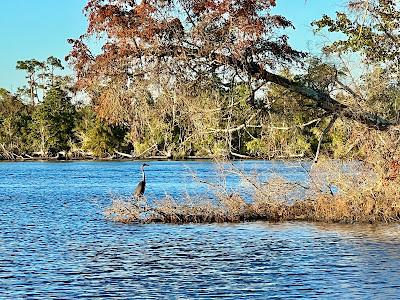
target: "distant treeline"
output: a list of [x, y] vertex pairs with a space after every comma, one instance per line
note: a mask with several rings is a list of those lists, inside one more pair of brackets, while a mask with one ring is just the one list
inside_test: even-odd
[[[112, 108], [113, 101], [107, 100], [108, 106], [91, 101], [88, 95], [76, 95], [72, 78], [55, 74], [62, 66], [60, 60], [50, 57], [45, 63], [34, 60], [17, 62], [17, 68], [26, 71], [27, 84], [15, 93], [0, 88], [0, 159], [18, 159], [62, 157], [73, 158], [120, 158], [163, 157], [180, 159], [189, 157], [278, 158], [312, 157], [316, 150], [319, 139], [329, 120], [324, 117], [324, 112], [307, 99], [274, 85], [256, 97], [245, 84], [232, 84], [228, 89], [221, 89], [221, 84], [211, 81], [201, 90], [185, 87], [180, 93], [149, 91], [138, 93], [142, 87], [138, 86], [129, 103], [129, 111], [122, 110], [119, 103]], [[374, 87], [365, 103], [389, 117], [396, 117], [399, 93], [384, 70], [377, 68], [365, 79], [365, 88]], [[323, 137], [322, 152], [332, 157], [363, 156], [356, 142], [359, 133], [356, 123], [337, 121], [333, 129]], [[310, 62], [307, 74], [295, 80], [314, 78], [313, 82], [319, 89], [329, 89], [331, 75], [336, 71], [325, 64], [315, 60]], [[378, 95], [391, 94], [390, 100], [383, 104]], [[99, 90], [98, 98], [119, 96], [110, 94], [101, 95]], [[289, 72], [285, 71], [285, 76], [294, 78]]]

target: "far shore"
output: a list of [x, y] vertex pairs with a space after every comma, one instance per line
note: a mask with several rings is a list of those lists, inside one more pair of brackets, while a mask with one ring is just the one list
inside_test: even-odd
[[45, 162], [48, 161], [54, 162], [58, 161], [61, 162], [84, 161], [137, 161], [152, 160], [157, 161], [155, 160], [166, 161], [174, 161], [197, 160], [211, 160], [214, 158], [208, 157], [190, 157], [181, 159], [164, 157], [160, 156], [154, 156], [150, 157], [135, 158], [117, 157], [103, 157], [105, 158], [97, 157], [77, 157], [69, 158], [47, 157], [37, 157], [27, 158], [5, 159], [0, 159], [0, 162], [29, 162], [36, 161], [40, 162], [41, 161]]
[[[209, 161], [218, 160], [218, 157], [194, 156], [190, 156], [181, 158], [162, 156], [136, 157], [129, 158], [121, 156], [99, 157], [83, 156], [85, 157], [18, 157], [14, 159], [1, 159], [0, 157], [0, 162], [35, 162], [33, 161], [42, 162], [54, 162], [58, 161], [62, 162], [83, 161], [149, 161], [147, 160], [154, 161]], [[228, 159], [232, 161], [241, 160], [249, 160], [262, 161], [267, 160], [274, 161], [272, 160], [290, 161], [297, 160], [308, 161], [312, 161], [312, 158], [306, 157], [278, 157], [267, 159], [269, 158], [263, 158], [251, 157], [248, 156], [240, 158], [236, 157], [230, 158]]]

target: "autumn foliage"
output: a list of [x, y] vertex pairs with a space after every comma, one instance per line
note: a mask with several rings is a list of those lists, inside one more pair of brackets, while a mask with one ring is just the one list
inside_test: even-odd
[[[254, 61], [268, 69], [273, 69], [285, 63], [296, 61], [304, 57], [303, 53], [296, 51], [289, 46], [287, 36], [277, 33], [288, 27], [292, 27], [292, 23], [282, 16], [271, 14], [271, 8], [277, 4], [273, 0], [253, 1], [234, 1], [230, 0], [216, 1], [207, 0], [177, 1], [132, 1], [124, 0], [112, 1], [90, 0], [84, 9], [89, 22], [87, 32], [78, 39], [68, 41], [74, 46], [68, 58], [75, 68], [78, 79], [78, 86], [88, 92], [99, 106], [100, 111], [107, 108], [106, 101], [124, 101], [126, 97], [120, 93], [119, 97], [107, 98], [97, 96], [115, 83], [119, 86], [125, 86], [128, 94], [129, 88], [138, 84], [147, 86], [155, 83], [169, 89], [178, 89], [180, 83], [192, 82], [195, 86], [208, 78], [217, 78], [226, 83], [241, 77], [241, 81], [251, 81], [246, 72]], [[99, 38], [104, 44], [100, 53], [92, 53], [86, 43], [87, 39], [94, 36]]]

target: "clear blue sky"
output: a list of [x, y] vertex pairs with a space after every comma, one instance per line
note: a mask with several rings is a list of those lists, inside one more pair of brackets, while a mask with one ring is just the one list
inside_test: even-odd
[[[14, 91], [25, 82], [24, 73], [15, 69], [16, 61], [34, 58], [43, 60], [52, 55], [63, 59], [68, 54], [70, 47], [66, 40], [77, 37], [85, 31], [87, 23], [82, 11], [86, 1], [82, 0], [12, 0], [10, 1], [1, 1], [0, 8], [0, 34], [1, 38], [0, 53], [0, 87]], [[275, 12], [284, 15], [294, 23], [296, 30], [289, 32], [292, 45], [302, 50], [313, 49], [316, 45], [315, 39], [310, 28], [310, 22], [324, 14], [333, 15], [336, 10], [342, 8], [343, 0], [278, 0]]]

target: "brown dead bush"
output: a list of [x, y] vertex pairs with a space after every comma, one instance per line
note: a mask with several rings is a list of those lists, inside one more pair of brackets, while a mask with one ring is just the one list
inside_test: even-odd
[[144, 198], [140, 199], [115, 199], [110, 207], [105, 210], [106, 217], [117, 222], [130, 223], [134, 222], [143, 223], [159, 222], [168, 223], [200, 223], [253, 221], [257, 220], [272, 221], [288, 221], [292, 220], [324, 222], [359, 223], [387, 223], [400, 221], [400, 159], [399, 134], [391, 134], [387, 133], [386, 137], [367, 136], [367, 140], [358, 147], [367, 154], [365, 161], [341, 161], [325, 159], [321, 159], [317, 164], [313, 164], [310, 169], [304, 168], [307, 173], [307, 182], [293, 182], [277, 175], [270, 176], [268, 182], [262, 182], [256, 174], [249, 175], [242, 172], [233, 166], [228, 170], [219, 168], [222, 178], [225, 172], [234, 173], [239, 176], [253, 188], [252, 201], [246, 201], [244, 196], [237, 192], [231, 193], [222, 185], [209, 184], [215, 195], [212, 199], [198, 196], [187, 196], [183, 199], [177, 200], [169, 197], [151, 202]]

